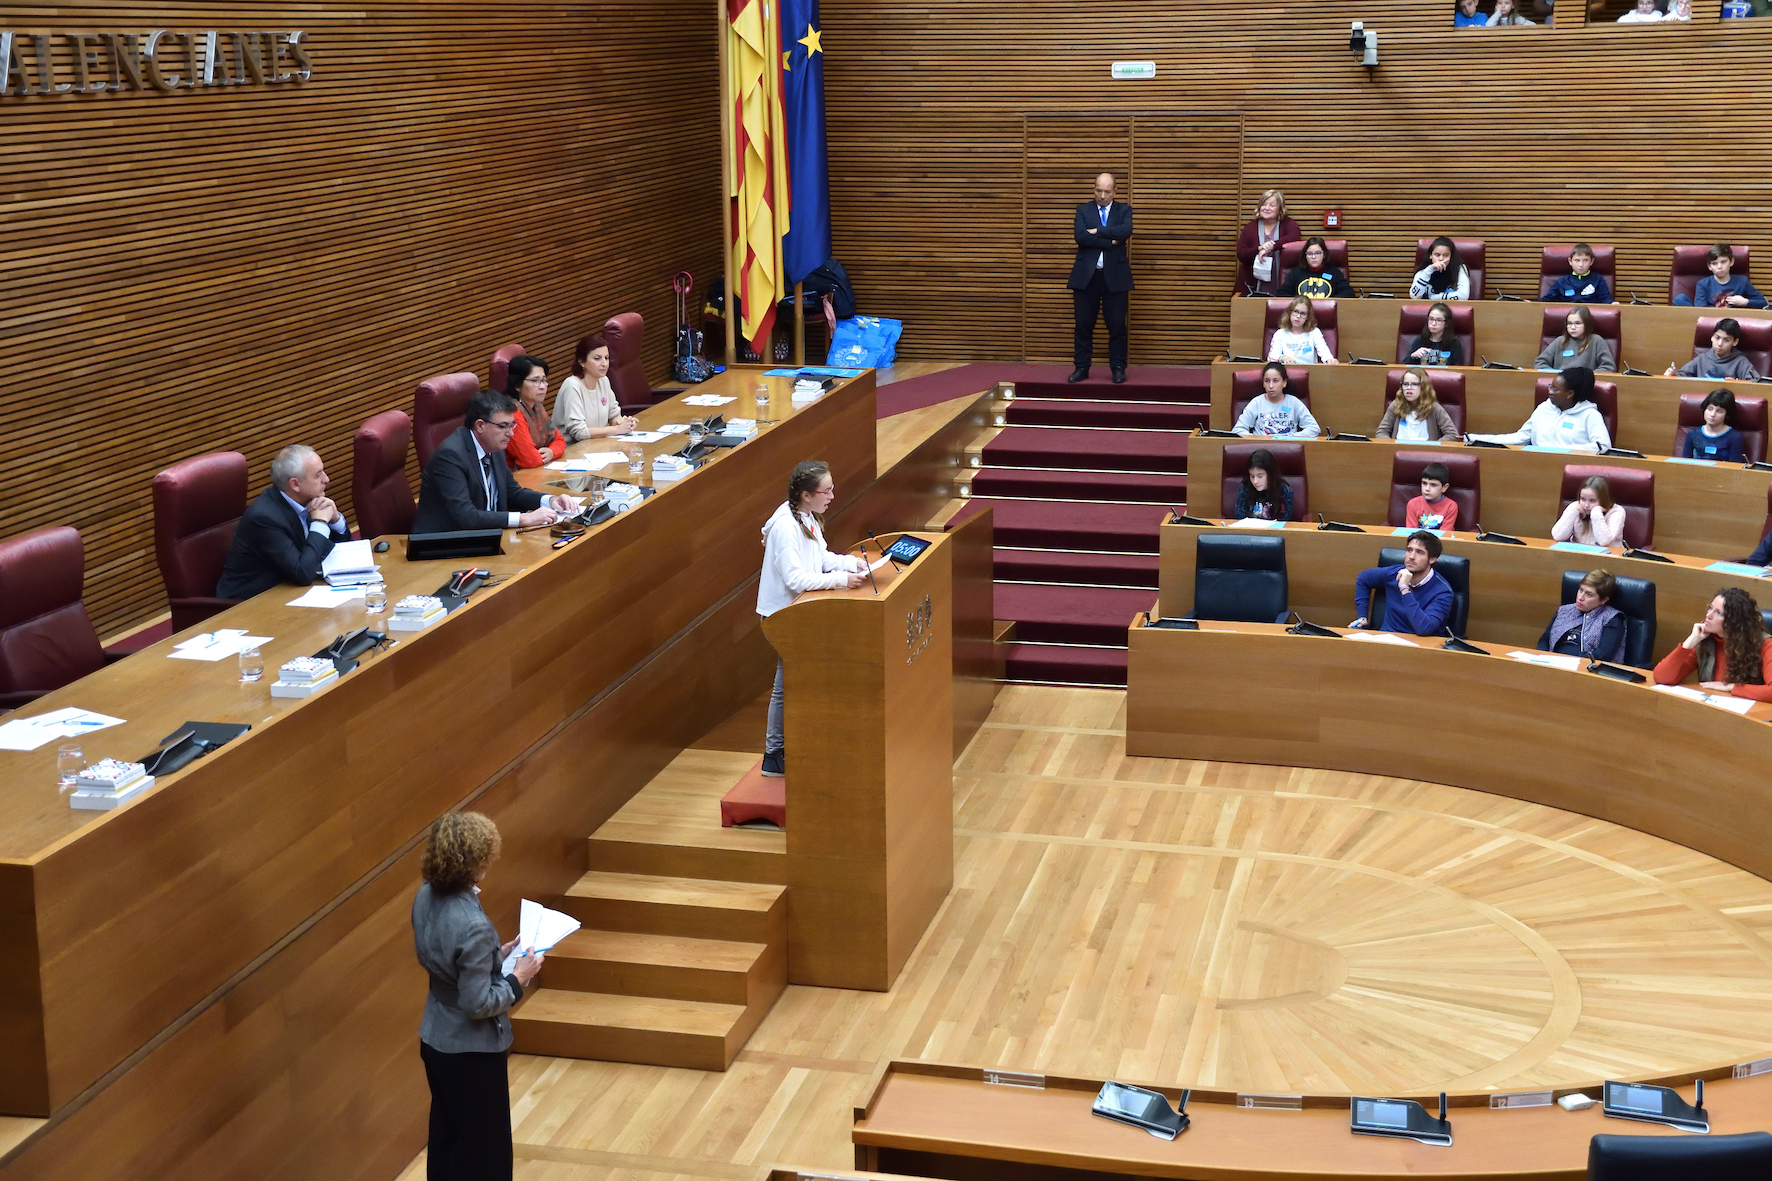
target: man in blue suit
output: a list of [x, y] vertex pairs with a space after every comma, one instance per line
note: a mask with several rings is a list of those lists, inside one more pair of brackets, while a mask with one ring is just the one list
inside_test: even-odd
[[325, 492], [329, 479], [318, 454], [310, 447], [297, 444], [282, 448], [271, 464], [271, 484], [257, 497], [240, 519], [215, 593], [219, 598], [246, 599], [279, 584], [310, 585], [320, 578], [321, 564], [336, 543], [349, 540], [349, 527], [341, 512]]
[[1095, 200], [1078, 205], [1073, 229], [1077, 254], [1067, 286], [1074, 294], [1074, 371], [1067, 380], [1078, 383], [1088, 377], [1093, 357], [1093, 337], [1097, 318], [1105, 312], [1109, 335], [1109, 358], [1113, 383], [1126, 381], [1129, 293], [1135, 288], [1125, 246], [1133, 233], [1133, 215], [1128, 203], [1114, 201], [1115, 181], [1110, 173], [1101, 173], [1095, 180]]

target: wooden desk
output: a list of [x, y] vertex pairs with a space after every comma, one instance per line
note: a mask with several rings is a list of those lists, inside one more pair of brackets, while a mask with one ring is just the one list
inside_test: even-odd
[[[1193, 1090], [1187, 1106], [1192, 1125], [1172, 1142], [1092, 1114], [1089, 1108], [1103, 1080], [1036, 1076], [1039, 1087], [986, 1083], [987, 1070], [914, 1062], [892, 1062], [856, 1114], [852, 1132], [858, 1169], [983, 1181], [1043, 1175], [1034, 1169], [1063, 1169], [1056, 1177], [1171, 1177], [1207, 1181], [1306, 1181], [1312, 1179], [1435, 1177], [1468, 1181], [1580, 1181], [1585, 1177], [1589, 1141], [1594, 1134], [1684, 1135], [1655, 1125], [1605, 1118], [1598, 1106], [1574, 1113], [1551, 1107], [1491, 1109], [1485, 1092], [1450, 1097], [1454, 1143], [1449, 1149], [1350, 1133], [1347, 1096], [1304, 1096], [1302, 1110], [1243, 1108], [1234, 1093]], [[1772, 1125], [1772, 1076], [1710, 1082], [1727, 1071], [1707, 1072], [1706, 1101], [1715, 1134], [1760, 1130]], [[1152, 1087], [1177, 1100], [1174, 1087]]]
[[[1501, 654], [1512, 646], [1495, 644], [1492, 656], [1445, 651], [1439, 638], [1400, 637], [1407, 645], [1289, 635], [1277, 624], [1202, 623], [1198, 632], [1134, 626], [1130, 632], [1127, 754], [1307, 767], [1421, 779], [1521, 799], [1618, 823], [1732, 863], [1761, 877], [1772, 877], [1772, 784], [1764, 772], [1772, 753], [1772, 705], [1757, 702], [1747, 716], [1641, 685], [1515, 661]], [[1426, 699], [1449, 711], [1430, 729], [1408, 723]], [[1256, 708], [1247, 686], [1261, 686]]]
[[953, 882], [953, 795], [954, 637], [953, 545], [944, 534], [915, 534], [933, 543], [905, 570], [882, 567], [862, 589], [809, 592], [763, 621], [763, 631], [784, 662], [787, 753], [787, 871], [790, 888], [789, 979], [794, 983], [885, 991], [891, 986]]
[[[1388, 520], [1393, 456], [1398, 449], [1476, 455], [1481, 469], [1481, 521], [1466, 524], [1523, 537], [1548, 535], [1558, 518], [1563, 468], [1570, 464], [1596, 464], [1651, 471], [1655, 478], [1654, 548], [1716, 560], [1734, 560], [1751, 553], [1759, 541], [1766, 517], [1769, 474], [1736, 465], [1684, 463], [1663, 457], [1636, 459], [1508, 448], [1466, 448], [1459, 444], [1400, 444], [1385, 440], [1357, 441], [1303, 440], [1311, 514], [1351, 524], [1377, 524]], [[1260, 441], [1194, 435], [1188, 445], [1189, 504], [1193, 516], [1216, 517], [1225, 511], [1221, 495], [1224, 447], [1230, 444]]]
[[[1529, 648], [1535, 645], [1559, 605], [1563, 571], [1606, 568], [1615, 574], [1648, 579], [1656, 584], [1657, 625], [1655, 649], [1657, 659], [1685, 637], [1721, 586], [1739, 586], [1772, 608], [1772, 581], [1707, 571], [1703, 560], [1679, 555], [1669, 564], [1622, 557], [1622, 550], [1607, 556], [1552, 549], [1548, 539], [1522, 537], [1522, 546], [1477, 541], [1474, 533], [1456, 533], [1443, 537], [1444, 552], [1470, 558], [1471, 609], [1468, 632], [1472, 639]], [[1354, 619], [1354, 581], [1360, 571], [1377, 564], [1379, 548], [1403, 546], [1405, 538], [1388, 527], [1372, 527], [1360, 533], [1321, 531], [1314, 525], [1291, 523], [1284, 531], [1237, 530], [1285, 537], [1291, 607], [1311, 621], [1337, 627]], [[1159, 615], [1175, 617], [1192, 611], [1197, 537], [1213, 527], [1176, 524], [1171, 520], [1160, 528]]]
[[[558, 552], [544, 533], [506, 535], [504, 556], [475, 562], [509, 578], [427, 631], [409, 635], [307, 700], [271, 699], [268, 687], [281, 661], [313, 652], [365, 617], [360, 605], [325, 611], [284, 606], [301, 588], [278, 587], [207, 622], [267, 636], [265, 681], [241, 686], [233, 660], [210, 664], [165, 659], [170, 640], [39, 700], [24, 716], [75, 704], [129, 720], [85, 738], [86, 757], [141, 757], [187, 719], [251, 722], [253, 730], [114, 813], [73, 812], [55, 789], [54, 746], [0, 756], [0, 1111], [47, 1116], [365, 880], [406, 854], [433, 818], [499, 777], [647, 658], [753, 584], [759, 563], [758, 528], [779, 501], [792, 464], [814, 454], [830, 461], [845, 505], [875, 478], [874, 382], [870, 372], [800, 408], [791, 404], [787, 379], [770, 379], [775, 426]], [[506, 822], [506, 862], [492, 910], [516, 905], [505, 889], [563, 891], [604, 800], [596, 791], [563, 775], [529, 783], [520, 814]], [[380, 558], [391, 598], [434, 591], [462, 561], [407, 564], [400, 539]], [[740, 395], [725, 412], [748, 416], [757, 370], [729, 373], [695, 389]], [[675, 399], [642, 413], [645, 427], [707, 413]], [[330, 987], [362, 995], [364, 981], [309, 982], [305, 1004]], [[635, 763], [662, 738], [649, 732], [633, 736]], [[682, 445], [675, 436], [647, 447], [649, 453]], [[528, 472], [526, 483], [559, 478], [558, 473]], [[574, 450], [608, 449], [601, 439]]]
[[[1618, 386], [1618, 432], [1613, 445], [1661, 457], [1673, 453], [1680, 395], [1690, 393], [1705, 394], [1721, 386], [1741, 395], [1764, 397], [1768, 391], [1755, 383], [1666, 377], [1604, 374], [1602, 379]], [[1376, 431], [1387, 404], [1385, 389], [1388, 371], [1404, 366], [1310, 365], [1310, 401], [1313, 414], [1327, 429], [1372, 436]], [[1501, 370], [1466, 367], [1449, 371], [1464, 374], [1466, 386], [1466, 431], [1484, 435], [1516, 432], [1534, 410], [1536, 381], [1548, 375], [1529, 370]], [[1232, 378], [1235, 371], [1254, 369], [1258, 366], [1218, 361], [1213, 364], [1211, 425], [1220, 430], [1234, 426]]]
[[[1670, 363], [1683, 364], [1693, 356], [1693, 335], [1698, 317], [1719, 314], [1715, 309], [1653, 305], [1600, 305], [1620, 312], [1620, 362], [1658, 374]], [[1473, 309], [1475, 364], [1485, 355], [1491, 360], [1530, 368], [1541, 350], [1543, 312], [1548, 305], [1533, 301], [1451, 301], [1456, 307], [1466, 303]], [[1431, 299], [1338, 299], [1337, 324], [1340, 360], [1349, 354], [1389, 361], [1396, 357], [1400, 307], [1406, 303], [1430, 303]], [[1266, 298], [1234, 297], [1231, 302], [1230, 355], [1262, 356]], [[1742, 309], [1730, 313], [1739, 319], [1772, 318], [1772, 310]], [[1407, 285], [1396, 294], [1407, 297]]]

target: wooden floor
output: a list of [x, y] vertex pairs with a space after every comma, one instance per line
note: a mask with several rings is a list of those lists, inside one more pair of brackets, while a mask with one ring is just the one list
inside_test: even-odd
[[[879, 1061], [900, 1057], [1266, 1091], [1397, 1091], [1438, 1086], [1519, 1088], [1749, 1059], [1772, 1050], [1772, 884], [1674, 845], [1588, 818], [1451, 787], [1330, 772], [1124, 757], [1122, 691], [1010, 686], [956, 768], [957, 885], [892, 991], [882, 994], [790, 987], [726, 1074], [520, 1056], [510, 1064], [519, 1178], [569, 1180], [680, 1175], [741, 1180], [767, 1162], [849, 1170], [851, 1109]], [[710, 737], [745, 751], [760, 720], [754, 708]], [[422, 1155], [404, 1176], [422, 1177]]]

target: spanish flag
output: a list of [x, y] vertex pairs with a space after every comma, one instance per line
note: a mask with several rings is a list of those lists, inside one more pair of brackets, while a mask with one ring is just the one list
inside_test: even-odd
[[786, 226], [785, 196], [787, 189], [781, 87], [781, 42], [777, 0], [726, 0], [726, 99], [731, 105], [731, 171], [725, 182], [731, 214], [729, 244], [742, 306], [741, 332], [753, 351], [767, 359], [778, 301], [784, 296], [781, 238]]

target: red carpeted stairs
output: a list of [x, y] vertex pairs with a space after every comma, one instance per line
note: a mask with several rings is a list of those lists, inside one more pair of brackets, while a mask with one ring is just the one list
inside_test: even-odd
[[1010, 680], [1115, 685], [1126, 683], [1126, 630], [1134, 615], [1151, 607], [1157, 594], [1158, 527], [1171, 507], [1185, 504], [1188, 431], [1207, 423], [1211, 372], [1205, 368], [1155, 367], [1129, 370], [1127, 384], [1111, 385], [1105, 373], [1074, 385], [1064, 382], [1065, 367], [1028, 367], [1014, 377], [1016, 398], [1005, 410], [1006, 426], [984, 447], [967, 506], [953, 519], [956, 525], [988, 506], [994, 513], [996, 618], [1015, 623], [1014, 642], [1007, 653], [1006, 674]]

